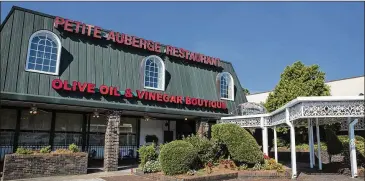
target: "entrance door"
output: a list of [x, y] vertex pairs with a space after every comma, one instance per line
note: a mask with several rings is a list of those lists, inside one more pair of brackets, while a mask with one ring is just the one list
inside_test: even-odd
[[167, 143], [173, 141], [173, 131], [164, 131], [164, 143]]

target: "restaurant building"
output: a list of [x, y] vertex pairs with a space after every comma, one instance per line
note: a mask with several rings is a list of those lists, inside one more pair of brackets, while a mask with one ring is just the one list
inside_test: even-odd
[[103, 159], [105, 155], [105, 137], [110, 120], [117, 121], [119, 142], [119, 160], [137, 157], [137, 147], [152, 142], [165, 143], [202, 130], [209, 135], [209, 127], [222, 117], [231, 115], [240, 104], [247, 102], [239, 81], [231, 63], [210, 56], [135, 36], [126, 34], [115, 30], [108, 30], [85, 22], [49, 15], [18, 7], [13, 7], [1, 26], [1, 90], [0, 155], [2, 160], [5, 154], [14, 152], [18, 147], [37, 149], [49, 145], [54, 149], [67, 147], [74, 142], [83, 151], [89, 152], [91, 159]]

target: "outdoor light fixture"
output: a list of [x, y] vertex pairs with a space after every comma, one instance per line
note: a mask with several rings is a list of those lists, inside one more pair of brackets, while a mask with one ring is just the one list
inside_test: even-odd
[[150, 118], [148, 116], [144, 116], [144, 120], [147, 121], [149, 121]]
[[184, 120], [187, 121], [187, 120], [186, 116]]
[[99, 114], [96, 109], [93, 114], [94, 119], [95, 117], [98, 118], [99, 118]]
[[37, 114], [37, 107], [36, 107], [33, 105], [30, 109], [30, 114]]

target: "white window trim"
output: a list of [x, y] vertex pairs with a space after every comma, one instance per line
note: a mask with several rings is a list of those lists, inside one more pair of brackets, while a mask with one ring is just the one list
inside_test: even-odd
[[[221, 72], [223, 73], [218, 74], [219, 78], [219, 95], [221, 100], [225, 100], [234, 101], [234, 82], [233, 78], [231, 74], [227, 72]], [[221, 97], [221, 88], [220, 90], [221, 84], [221, 77], [224, 75], [228, 75], [230, 79], [229, 85], [228, 89], [232, 89], [228, 92], [228, 98], [225, 98]]]
[[[27, 57], [25, 67], [25, 71], [39, 73], [51, 75], [58, 75], [59, 73], [60, 59], [62, 47], [61, 42], [58, 36], [52, 32], [48, 30], [39, 30], [32, 34], [29, 40], [28, 41], [28, 46]], [[41, 33], [46, 33], [50, 35], [55, 39], [58, 46], [57, 54], [56, 69], [55, 73], [54, 73], [43, 71], [28, 69], [28, 65], [30, 56], [31, 43], [32, 43], [33, 38], [39, 34]]]
[[[165, 65], [163, 61], [160, 57], [155, 55], [150, 55], [152, 56], [149, 56], [143, 59], [142, 63], [143, 69], [142, 73], [141, 71], [143, 78], [143, 87], [147, 89], [162, 91], [165, 91]], [[146, 61], [150, 58], [156, 58], [161, 63], [162, 67], [161, 66], [162, 74], [161, 80], [162, 82], [162, 88], [158, 88], [147, 86], [145, 86], [145, 80], [146, 74], [145, 76], [146, 66]], [[159, 79], [158, 81], [160, 81]]]

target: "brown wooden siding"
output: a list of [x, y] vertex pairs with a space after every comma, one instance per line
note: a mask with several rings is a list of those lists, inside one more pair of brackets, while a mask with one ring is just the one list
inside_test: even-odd
[[[51, 86], [52, 79], [60, 78], [64, 80], [95, 83], [97, 87], [103, 84], [113, 86], [117, 86], [122, 90], [129, 88], [134, 90], [143, 88], [140, 66], [142, 59], [153, 54], [150, 52], [112, 44], [102, 40], [96, 40], [59, 31], [53, 27], [53, 18], [34, 13], [20, 9], [15, 9], [3, 26], [1, 32], [1, 91], [5, 92], [38, 95], [56, 97], [67, 97], [73, 100], [81, 99], [86, 100], [99, 100], [105, 102], [119, 102], [123, 104], [133, 104], [166, 107], [166, 105], [159, 105], [148, 103], [134, 102], [112, 99], [100, 96], [82, 96], [79, 94], [66, 94], [53, 90]], [[216, 84], [216, 77], [219, 72], [224, 71], [230, 72], [234, 79], [235, 87], [235, 101], [226, 101], [229, 112], [236, 109], [237, 105], [246, 101], [246, 97], [241, 90], [241, 86], [232, 66], [232, 64], [226, 62], [222, 62], [223, 71], [174, 59], [161, 54], [160, 58], [164, 59], [166, 71], [166, 87], [165, 92], [169, 94], [187, 96], [212, 100], [219, 100]], [[62, 48], [60, 69], [59, 76], [55, 76], [25, 71], [26, 58], [29, 38], [35, 32], [43, 29], [50, 30], [60, 37]], [[189, 108], [179, 105], [180, 110]]]

